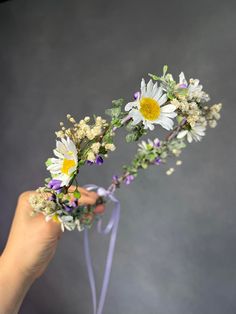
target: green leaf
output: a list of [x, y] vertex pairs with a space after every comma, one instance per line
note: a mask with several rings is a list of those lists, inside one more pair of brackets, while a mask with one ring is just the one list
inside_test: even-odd
[[123, 105], [124, 101], [124, 99], [120, 98], [121, 99], [114, 100], [112, 101], [113, 107], [121, 107]]
[[114, 118], [115, 116], [117, 118], [121, 112], [121, 108], [119, 107], [114, 107], [116, 108], [112, 108], [112, 112]]
[[165, 76], [168, 70], [168, 65], [164, 65], [163, 70], [163, 78]]
[[172, 93], [173, 92], [169, 92], [168, 91], [167, 96], [170, 100], [173, 100], [175, 98]]
[[78, 166], [81, 166], [85, 164], [85, 161], [83, 160], [81, 160], [78, 162]]
[[130, 133], [126, 135], [126, 142], [129, 143], [135, 141], [137, 137], [136, 133]]
[[78, 199], [81, 197], [81, 193], [77, 190], [76, 189], [73, 193], [73, 196]]
[[141, 165], [143, 169], [146, 169], [148, 166], [149, 165], [145, 162], [144, 161]]
[[168, 152], [163, 151], [165, 152], [162, 152], [160, 156], [162, 159], [166, 158], [168, 154], [166, 153]]
[[99, 150], [99, 154], [103, 154], [103, 155], [107, 153], [107, 151], [104, 146], [100, 146]]
[[111, 116], [112, 116], [112, 109], [106, 109], [105, 112], [106, 115]]
[[152, 161], [156, 158], [156, 154], [154, 153], [150, 153], [148, 156], [149, 160]]
[[188, 94], [188, 89], [186, 88], [178, 88], [176, 91], [177, 94], [183, 96], [187, 96]]
[[120, 118], [117, 118], [113, 119], [113, 126], [116, 126], [118, 128], [122, 126], [122, 124]]
[[45, 164], [47, 167], [51, 165], [52, 163], [52, 161], [50, 157], [48, 160], [47, 158], [47, 162], [46, 160]]
[[179, 114], [176, 119], [177, 119], [178, 124], [181, 124], [182, 120], [183, 122], [184, 117], [180, 116]]
[[133, 122], [132, 118], [126, 125], [126, 130], [130, 131], [134, 129], [134, 125], [132, 124]]
[[64, 197], [64, 193], [58, 193], [57, 196], [58, 199], [62, 199]]
[[118, 118], [121, 112], [121, 108], [119, 107], [113, 107], [115, 108], [106, 109], [105, 112], [106, 114], [112, 117], [117, 118]]
[[149, 73], [147, 74], [154, 80], [160, 80], [161, 78], [156, 75]]

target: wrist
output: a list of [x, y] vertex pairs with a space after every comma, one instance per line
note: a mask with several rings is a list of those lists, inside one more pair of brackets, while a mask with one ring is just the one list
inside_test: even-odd
[[16, 314], [19, 310], [23, 300], [25, 296], [32, 284], [34, 280], [26, 275], [20, 268], [16, 260], [13, 259], [4, 252], [0, 258], [0, 291], [1, 299], [0, 310], [0, 314]]

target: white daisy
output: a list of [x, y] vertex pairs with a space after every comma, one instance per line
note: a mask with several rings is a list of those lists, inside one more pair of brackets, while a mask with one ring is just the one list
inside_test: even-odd
[[141, 84], [141, 93], [138, 93], [137, 98], [135, 101], [127, 103], [125, 107], [125, 111], [129, 111], [129, 115], [133, 120], [132, 124], [135, 125], [142, 121], [145, 129], [149, 128], [150, 130], [154, 130], [154, 124], [160, 124], [164, 128], [168, 130], [172, 129], [174, 123], [172, 119], [178, 115], [174, 112], [176, 108], [173, 104], [164, 105], [167, 101], [167, 95], [163, 91], [162, 87], [158, 87], [156, 82], [154, 85], [151, 79], [146, 86], [144, 79], [142, 79]]
[[77, 167], [78, 161], [77, 153], [77, 149], [74, 143], [70, 139], [68, 136], [67, 139], [61, 139], [61, 141], [56, 141], [56, 149], [54, 149], [54, 153], [57, 158], [50, 158], [49, 161], [47, 168], [50, 172], [53, 178], [62, 181], [60, 186], [64, 186], [68, 185], [71, 179], [73, 174]]
[[183, 130], [178, 133], [177, 138], [180, 139], [185, 137], [186, 136], [187, 136], [187, 140], [190, 144], [193, 140], [197, 141], [201, 141], [202, 138], [205, 134], [206, 127], [198, 123], [196, 123], [194, 127], [190, 127], [192, 128], [188, 130]]

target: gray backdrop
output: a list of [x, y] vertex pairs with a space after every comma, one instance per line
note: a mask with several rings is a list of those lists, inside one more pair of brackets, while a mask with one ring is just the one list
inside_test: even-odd
[[[116, 192], [122, 203], [122, 213], [110, 284], [104, 313], [109, 314], [211, 314], [236, 314], [236, 260], [235, 243], [236, 239], [235, 182], [235, 136], [236, 127], [235, 90], [236, 86], [234, 61], [236, 49], [235, 23], [236, 1], [136, 1], [80, 1], [76, 0], [18, 1], [0, 3], [0, 75], [1, 169], [0, 250], [4, 248], [14, 212], [18, 193], [41, 185], [47, 175], [44, 162], [50, 155], [55, 143], [54, 131], [68, 112], [81, 118], [92, 113], [101, 114], [109, 107], [112, 99], [123, 97], [128, 101], [139, 86], [141, 78], [149, 72], [160, 72], [164, 63], [169, 63], [171, 73], [177, 74], [183, 69], [188, 77], [199, 77], [212, 98], [212, 102], [222, 101], [224, 105], [221, 122], [215, 130], [210, 130], [201, 144], [192, 144], [182, 155], [183, 164], [170, 178], [165, 175], [165, 167], [143, 171], [133, 184]], [[29, 314], [72, 314], [76, 313], [87, 314], [92, 312], [91, 299], [82, 246], [82, 234], [66, 232], [61, 239], [56, 255], [45, 274], [33, 286], [26, 298], [20, 313]], [[101, 167], [86, 167], [81, 171], [80, 184], [93, 183], [107, 187], [114, 173], [119, 173], [122, 164], [129, 161], [135, 151], [135, 145], [125, 145], [122, 131], [115, 140], [119, 147]], [[104, 259], [108, 241], [98, 238], [93, 231], [91, 235], [97, 280], [101, 282]], [[158, 135], [158, 128], [151, 136]]]

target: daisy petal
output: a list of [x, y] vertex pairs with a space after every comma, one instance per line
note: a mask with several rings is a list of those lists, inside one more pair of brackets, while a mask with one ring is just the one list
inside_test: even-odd
[[154, 130], [154, 128], [155, 128], [153, 124], [149, 122], [147, 122], [147, 126], [150, 130]]
[[56, 148], [59, 152], [63, 154], [64, 153], [66, 152], [66, 148], [64, 144], [62, 142], [58, 141], [56, 141]]
[[177, 136], [178, 139], [181, 139], [187, 135], [188, 131], [189, 130], [183, 130], [179, 132]]
[[137, 106], [137, 101], [133, 101], [135, 102], [130, 102], [126, 104], [124, 109], [126, 110], [124, 111], [128, 111], [132, 109], [133, 107]]
[[162, 106], [161, 111], [167, 113], [168, 113], [172, 112], [176, 110], [176, 106], [175, 106], [171, 104], [167, 104], [169, 105]]
[[57, 158], [63, 159], [63, 154], [62, 154], [55, 149], [53, 151], [56, 157], [59, 157]]
[[191, 143], [193, 139], [190, 132], [188, 132], [187, 135], [187, 139], [189, 143]]
[[163, 94], [159, 100], [158, 101], [158, 102], [160, 106], [164, 104], [167, 100], [167, 95], [165, 94]]
[[159, 103], [159, 98], [160, 98], [163, 92], [163, 91], [162, 87], [158, 87], [160, 88], [157, 88], [156, 95], [155, 93], [154, 99], [158, 101]]
[[153, 81], [150, 79], [147, 85], [147, 91], [146, 95], [149, 97], [152, 97], [153, 91]]
[[145, 81], [142, 77], [141, 84], [141, 96], [144, 96], [146, 93], [146, 86]]
[[164, 118], [155, 121], [154, 123], [159, 124], [164, 128], [167, 130], [171, 130], [173, 128], [173, 124], [174, 124], [172, 120], [171, 119], [167, 117], [162, 117]]

